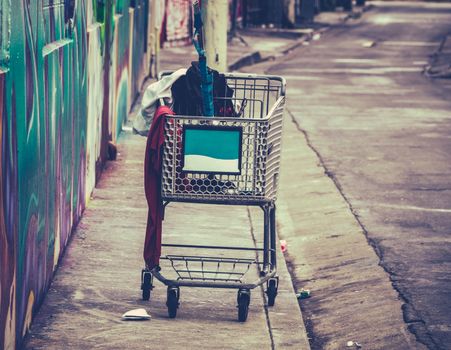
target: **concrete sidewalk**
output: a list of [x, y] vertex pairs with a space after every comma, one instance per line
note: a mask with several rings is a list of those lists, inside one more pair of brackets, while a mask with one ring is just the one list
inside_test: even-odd
[[[308, 343], [300, 312], [286, 267], [280, 255], [279, 272], [281, 281], [275, 307], [266, 307], [262, 288], [253, 289], [248, 319], [244, 324], [237, 321], [236, 290], [181, 288], [181, 305], [176, 319], [168, 319], [166, 304], [166, 287], [156, 280], [150, 303], [142, 301], [140, 289], [140, 271], [143, 266], [142, 253], [147, 211], [143, 188], [143, 166], [145, 139], [126, 130], [120, 141], [118, 161], [108, 163], [107, 168], [78, 227], [62, 261], [45, 301], [34, 321], [24, 349], [203, 349], [271, 349], [278, 348], [309, 349]], [[172, 204], [167, 209], [164, 234], [165, 242], [228, 245], [252, 247], [255, 240], [261, 240], [260, 212], [243, 207]], [[121, 321], [121, 315], [128, 310], [144, 307], [153, 316], [151, 321]], [[168, 272], [167, 265], [162, 264], [163, 272]]]

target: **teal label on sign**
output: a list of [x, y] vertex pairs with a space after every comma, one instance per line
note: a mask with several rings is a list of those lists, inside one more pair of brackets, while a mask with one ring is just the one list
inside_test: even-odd
[[240, 174], [241, 168], [242, 128], [236, 127], [189, 126], [185, 126], [183, 136], [183, 166], [182, 170], [188, 172], [207, 173], [230, 174]]

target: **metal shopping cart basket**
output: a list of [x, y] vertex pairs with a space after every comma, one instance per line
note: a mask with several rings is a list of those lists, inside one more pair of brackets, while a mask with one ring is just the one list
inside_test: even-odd
[[[243, 322], [247, 319], [251, 290], [265, 283], [268, 306], [273, 306], [277, 295], [278, 283], [276, 264], [276, 209], [275, 204], [279, 175], [279, 168], [286, 83], [282, 77], [275, 76], [226, 73], [226, 84], [234, 90], [233, 98], [217, 98], [214, 103], [232, 103], [237, 112], [234, 117], [219, 115], [212, 117], [184, 116], [179, 115], [167, 116], [165, 123], [165, 142], [163, 147], [161, 193], [164, 206], [172, 202], [181, 202], [252, 206], [262, 207], [264, 220], [262, 243], [253, 247], [217, 246], [186, 244], [161, 244], [166, 249], [174, 249], [185, 252], [200, 251], [202, 255], [190, 254], [163, 254], [160, 259], [169, 261], [175, 273], [174, 278], [166, 278], [163, 274], [164, 268], [142, 269], [141, 286], [144, 301], [149, 299], [154, 277], [167, 286], [167, 303], [169, 318], [175, 318], [179, 307], [180, 287], [204, 287], [237, 289], [238, 319]], [[225, 257], [217, 252], [236, 252], [251, 251], [255, 258]], [[256, 264], [258, 268], [257, 280], [248, 281], [245, 276]], [[171, 73], [163, 72], [159, 77]]]

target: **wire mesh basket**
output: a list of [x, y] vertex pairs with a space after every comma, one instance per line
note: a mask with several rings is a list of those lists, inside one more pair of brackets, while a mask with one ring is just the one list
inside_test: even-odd
[[[216, 97], [215, 105], [224, 103], [223, 114], [212, 118], [192, 116], [167, 116], [165, 126], [165, 141], [163, 155], [161, 195], [164, 201], [177, 201], [232, 204], [256, 204], [275, 200], [278, 184], [283, 114], [285, 102], [285, 81], [279, 77], [238, 74], [225, 74], [227, 85], [235, 90], [233, 97]], [[211, 155], [203, 156], [188, 154], [188, 150], [194, 149], [202, 154], [202, 147], [209, 151], [220, 148], [218, 152], [236, 154], [226, 159], [218, 159]], [[232, 117], [225, 115], [229, 112], [226, 106], [234, 106], [234, 112]]]
[[221, 257], [185, 256], [187, 255], [168, 255], [164, 258], [169, 260], [177, 276], [177, 281], [182, 281], [186, 280], [193, 281], [216, 282], [228, 282], [243, 283], [243, 278], [253, 265], [258, 263], [256, 259]]

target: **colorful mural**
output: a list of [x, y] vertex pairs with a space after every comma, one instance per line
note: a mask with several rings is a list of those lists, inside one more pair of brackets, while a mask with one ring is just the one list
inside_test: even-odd
[[102, 81], [104, 72], [103, 71], [102, 31], [103, 25], [94, 21], [87, 25], [87, 58], [86, 62], [87, 78], [87, 124], [86, 147], [86, 191], [85, 202], [88, 201], [91, 191], [94, 187], [96, 182], [96, 168], [101, 168], [98, 164], [100, 157], [101, 133], [98, 131], [102, 129], [102, 114], [104, 90]]
[[[131, 22], [133, 27], [133, 42], [130, 60], [132, 65], [131, 70], [130, 90], [131, 94], [131, 101], [135, 100], [144, 81], [149, 72], [150, 53], [148, 53], [148, 44], [149, 36], [140, 35], [143, 33], [149, 33], [150, 27], [149, 29], [148, 20], [145, 16], [150, 10], [149, 2], [142, 0], [134, 0], [134, 8], [130, 8], [133, 21]], [[146, 57], [146, 60], [140, 60], [139, 57]], [[130, 33], [132, 33], [132, 27], [130, 27]]]
[[159, 45], [171, 46], [190, 43], [192, 16], [189, 0], [0, 0], [0, 296], [0, 349], [18, 349], [50, 284], [53, 274], [74, 227], [79, 220], [108, 157], [108, 144], [117, 140], [131, 107], [145, 79], [150, 73], [150, 63], [156, 64]]
[[8, 350], [18, 348], [31, 323], [32, 319], [48, 288], [55, 269], [67, 243], [74, 226], [79, 220], [106, 159], [105, 145], [117, 139], [131, 106], [132, 101], [148, 71], [147, 38], [148, 34], [149, 0], [133, 1], [133, 8], [129, 0], [16, 0], [13, 7], [10, 0], [0, 0], [0, 20], [2, 33], [0, 43], [0, 160], [1, 164], [0, 183], [0, 348]]
[[110, 95], [110, 108], [111, 110], [109, 124], [109, 137], [115, 142], [121, 127], [127, 116], [127, 108], [131, 103], [128, 97], [129, 85], [130, 64], [129, 63], [130, 55], [129, 53], [133, 44], [133, 28], [130, 28], [130, 13], [134, 10], [129, 8], [128, 0], [123, 0], [121, 4], [122, 13], [115, 13], [113, 20], [114, 31], [112, 41], [112, 47], [110, 85], [111, 92]]
[[166, 0], [166, 5], [163, 25], [162, 38], [161, 42], [165, 48], [166, 47], [189, 43], [192, 36], [192, 27], [191, 23], [192, 17], [190, 2], [189, 0]]
[[11, 94], [6, 94], [6, 79], [8, 75], [8, 71], [0, 68], [0, 160], [2, 166], [0, 176], [0, 289], [0, 345], [7, 349], [13, 348], [15, 343], [16, 302], [16, 269], [17, 229], [15, 225], [15, 219], [17, 215], [17, 159], [16, 154], [12, 151], [16, 149], [16, 140], [12, 135], [11, 130], [14, 128], [15, 120], [5, 118], [9, 114], [14, 114], [14, 111], [8, 110], [6, 100]]

